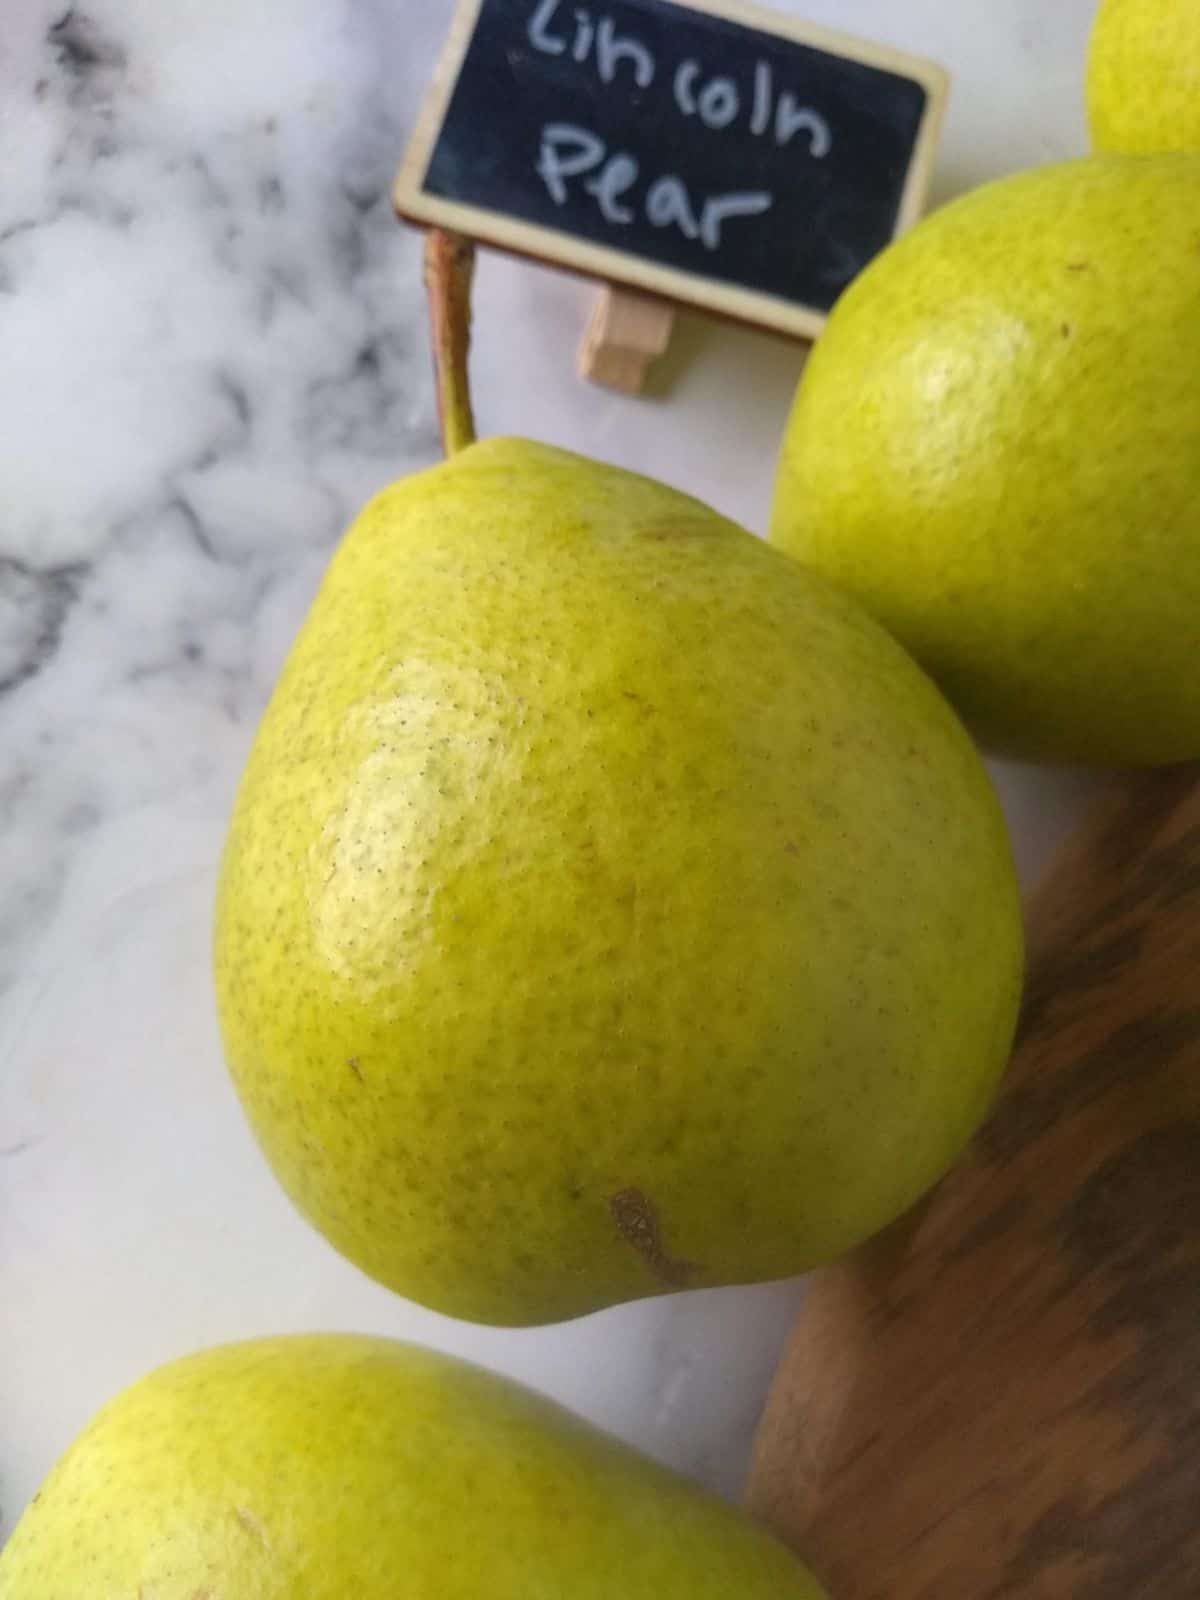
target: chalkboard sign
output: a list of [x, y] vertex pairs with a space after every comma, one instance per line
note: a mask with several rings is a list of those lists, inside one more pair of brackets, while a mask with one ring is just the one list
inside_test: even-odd
[[397, 180], [394, 200], [401, 217], [791, 334], [814, 336], [841, 290], [922, 208], [948, 83], [941, 67], [732, 0], [465, 0], [457, 12], [444, 58]]

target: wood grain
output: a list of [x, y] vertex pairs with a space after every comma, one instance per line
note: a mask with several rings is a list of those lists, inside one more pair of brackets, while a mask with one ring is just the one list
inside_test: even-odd
[[1200, 1596], [1200, 769], [1189, 767], [1124, 781], [1067, 848], [1029, 905], [1031, 978], [1019, 1046], [995, 1112], [965, 1161], [916, 1212], [856, 1259], [815, 1278], [760, 1424], [749, 1494], [751, 1507], [809, 1560], [837, 1600], [1176, 1600]]

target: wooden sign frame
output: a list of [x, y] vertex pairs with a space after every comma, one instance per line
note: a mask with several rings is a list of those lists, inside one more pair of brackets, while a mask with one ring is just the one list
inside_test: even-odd
[[[586, 242], [558, 230], [424, 192], [423, 185], [484, 0], [459, 0], [434, 77], [392, 189], [394, 206], [400, 218], [417, 225], [442, 228], [496, 248], [675, 303], [796, 338], [814, 339], [824, 326], [828, 313], [757, 290], [741, 288], [684, 270], [663, 266], [615, 248]], [[949, 74], [934, 62], [797, 19], [745, 0], [676, 0], [685, 8], [904, 77], [921, 85], [927, 97], [893, 235], [898, 236], [917, 220], [925, 206], [949, 89]]]

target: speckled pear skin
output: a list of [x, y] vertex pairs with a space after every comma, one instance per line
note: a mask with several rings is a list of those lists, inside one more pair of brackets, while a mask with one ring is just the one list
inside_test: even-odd
[[1094, 145], [1100, 150], [1141, 154], [1181, 151], [1200, 152], [1200, 7], [1195, 0], [1101, 0], [1092, 36], [1088, 62], [1087, 95], [1089, 121]]
[[146, 1376], [103, 1410], [62, 1458], [0, 1557], [0, 1600], [436, 1600], [524, 1600], [543, 1595], [579, 1600], [820, 1600], [823, 1593], [792, 1554], [741, 1514], [539, 1396], [472, 1366], [415, 1346], [349, 1334], [266, 1339], [206, 1351]]
[[1112, 765], [1172, 764], [1200, 754], [1200, 156], [1100, 157], [1049, 167], [990, 184], [934, 214], [876, 260], [840, 300], [808, 364], [787, 426], [772, 517], [772, 542], [853, 594], [918, 658], [988, 745], [1017, 755]]
[[935, 688], [859, 609], [708, 508], [655, 482], [524, 441], [490, 440], [383, 492], [347, 534], [284, 671], [244, 775], [224, 859], [216, 923], [216, 978], [227, 1059], [258, 1139], [291, 1198], [341, 1252], [396, 1291], [456, 1317], [502, 1324], [546, 1323], [664, 1290], [779, 1277], [837, 1255], [896, 1216], [944, 1171], [982, 1116], [1008, 1053], [1022, 962], [1017, 894], [1003, 818], [976, 752]]

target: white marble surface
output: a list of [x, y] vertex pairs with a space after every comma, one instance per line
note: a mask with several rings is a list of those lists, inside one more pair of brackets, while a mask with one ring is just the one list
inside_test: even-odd
[[[213, 874], [234, 782], [275, 674], [341, 526], [373, 489], [436, 455], [415, 241], [392, 222], [384, 193], [451, 8], [446, 0], [88, 0], [3, 0], [0, 12], [0, 1292], [0, 1535], [8, 1530], [55, 1455], [102, 1400], [147, 1367], [205, 1342], [294, 1327], [362, 1328], [425, 1339], [520, 1375], [724, 1491], [736, 1493], [767, 1377], [800, 1292], [796, 1284], [691, 1296], [615, 1310], [567, 1327], [518, 1334], [457, 1326], [384, 1293], [342, 1262], [290, 1211], [251, 1145], [220, 1064], [206, 963]], [[591, 292], [585, 284], [492, 257], [480, 267], [475, 375], [480, 424], [554, 440], [668, 478], [761, 530], [776, 443], [801, 358], [795, 348], [688, 318], [677, 341], [669, 400], [632, 402], [578, 384], [572, 367]], [[957, 80], [939, 171], [939, 197], [999, 172], [1082, 149], [1082, 55], [1092, 0], [805, 0], [790, 10], [939, 57]], [[1078, 779], [1008, 770], [999, 774], [1028, 874], [1079, 804]]]

